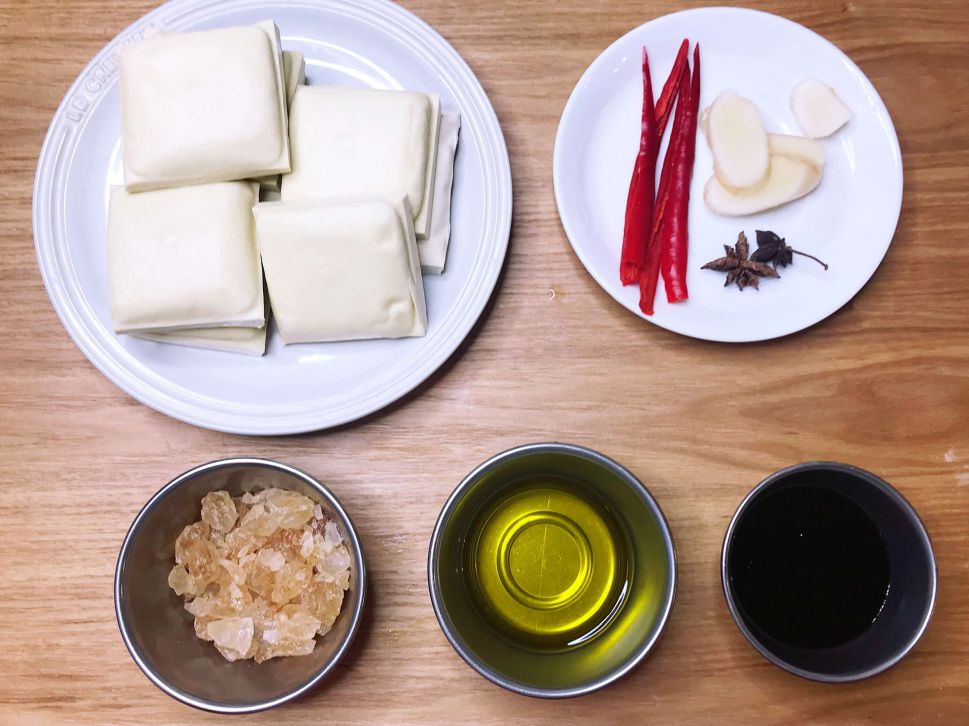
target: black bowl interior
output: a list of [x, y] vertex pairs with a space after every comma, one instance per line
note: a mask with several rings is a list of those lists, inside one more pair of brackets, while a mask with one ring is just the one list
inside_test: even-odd
[[[771, 480], [745, 503], [745, 511], [756, 499], [781, 488], [808, 485], [826, 487], [850, 498], [870, 517], [879, 530], [887, 550], [890, 570], [890, 588], [885, 605], [871, 627], [855, 639], [833, 648], [809, 649], [794, 647], [772, 638], [750, 619], [736, 599], [729, 570], [731, 539], [724, 543], [724, 591], [735, 615], [746, 629], [746, 634], [765, 656], [784, 667], [806, 677], [829, 681], [857, 680], [881, 671], [898, 661], [914, 644], [923, 631], [933, 606], [936, 582], [933, 552], [926, 531], [912, 508], [897, 491], [871, 473], [845, 465], [820, 463], [800, 467]], [[744, 525], [744, 515], [741, 511], [734, 526], [734, 531]]]

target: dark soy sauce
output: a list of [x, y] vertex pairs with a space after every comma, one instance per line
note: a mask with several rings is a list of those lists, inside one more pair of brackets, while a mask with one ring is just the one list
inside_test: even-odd
[[874, 622], [885, 602], [890, 583], [889, 557], [876, 525], [858, 505], [842, 494], [820, 486], [800, 485], [771, 492], [752, 503], [737, 525], [729, 560], [735, 598], [748, 620], [774, 639], [791, 646], [813, 649], [829, 648], [846, 643], [862, 634]]

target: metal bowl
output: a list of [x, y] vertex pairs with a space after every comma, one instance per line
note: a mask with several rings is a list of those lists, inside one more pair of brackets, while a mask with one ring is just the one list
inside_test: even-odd
[[[748, 642], [770, 662], [800, 677], [826, 683], [843, 683], [861, 680], [878, 674], [897, 664], [916, 644], [926, 630], [934, 608], [937, 584], [936, 562], [929, 536], [915, 509], [900, 493], [880, 477], [857, 467], [842, 463], [814, 461], [794, 465], [770, 475], [745, 496], [730, 522], [725, 534], [721, 556], [721, 576], [724, 595], [731, 616]], [[747, 615], [734, 590], [730, 556], [737, 529], [743, 527], [745, 514], [764, 497], [784, 488], [803, 486], [807, 484], [836, 491], [851, 500], [867, 514], [878, 528], [885, 543], [892, 575], [889, 594], [877, 618], [867, 631], [847, 643], [832, 648], [812, 649], [800, 648], [778, 641], [766, 633]]]
[[[627, 469], [601, 454], [579, 446], [547, 443], [526, 445], [501, 453], [479, 466], [460, 483], [445, 504], [433, 532], [429, 550], [428, 575], [431, 600], [441, 628], [458, 654], [483, 677], [509, 690], [529, 696], [555, 698], [578, 696], [604, 687], [628, 673], [650, 652], [662, 633], [672, 607], [675, 592], [676, 560], [672, 538], [661, 508], [647, 490]], [[593, 635], [557, 650], [535, 650], [496, 631], [469, 594], [465, 553], [468, 530], [494, 498], [532, 477], [561, 478], [586, 489], [622, 530], [627, 558], [627, 585], [619, 605], [604, 626]]]
[[[231, 459], [206, 463], [177, 477], [156, 493], [134, 519], [121, 548], [115, 574], [115, 610], [123, 641], [136, 664], [154, 684], [170, 696], [190, 706], [219, 713], [246, 713], [269, 709], [301, 696], [322, 681], [334, 668], [348, 648], [358, 628], [365, 596], [365, 569], [361, 547], [351, 521], [335, 496], [323, 484], [295, 468], [262, 459]], [[337, 524], [352, 559], [350, 584], [339, 616], [331, 631], [319, 639], [311, 655], [273, 659], [260, 664], [249, 661], [226, 662], [211, 644], [195, 637], [192, 615], [184, 609], [183, 599], [168, 587], [167, 576], [174, 563], [174, 541], [183, 528], [199, 519], [201, 498], [210, 491], [224, 489], [234, 496], [271, 486], [299, 492], [317, 501], [327, 516]]]

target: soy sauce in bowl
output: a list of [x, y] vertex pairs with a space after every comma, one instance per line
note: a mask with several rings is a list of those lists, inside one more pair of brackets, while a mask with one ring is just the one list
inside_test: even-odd
[[927, 627], [934, 605], [937, 578], [934, 556], [928, 534], [914, 509], [896, 489], [874, 474], [848, 464], [816, 461], [795, 465], [769, 475], [742, 500], [727, 529], [721, 556], [722, 585], [729, 613], [748, 642], [770, 662], [798, 676], [828, 683], [843, 683], [871, 677], [898, 663], [915, 645]]
[[806, 484], [770, 492], [753, 504], [738, 524], [730, 558], [732, 581], [737, 602], [751, 622], [777, 641], [800, 648], [829, 648], [844, 644], [864, 633], [878, 617], [888, 597], [891, 575], [886, 547], [875, 523], [854, 501], [832, 489]]

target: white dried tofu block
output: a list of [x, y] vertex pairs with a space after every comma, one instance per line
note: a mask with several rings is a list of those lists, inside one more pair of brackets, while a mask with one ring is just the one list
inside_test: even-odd
[[263, 203], [254, 208], [258, 241], [277, 327], [284, 342], [294, 343], [419, 336], [426, 334], [427, 321], [424, 294], [412, 218], [406, 199], [396, 206], [381, 200], [334, 200], [312, 203]]
[[[283, 71], [285, 92], [287, 113], [298, 86], [305, 82], [305, 61], [302, 53], [295, 51], [282, 51]], [[260, 177], [253, 180], [259, 183], [263, 191], [270, 192], [279, 192], [281, 187], [281, 179], [280, 174], [273, 174]]]
[[135, 337], [157, 342], [210, 350], [261, 356], [265, 354], [267, 339], [267, 325], [260, 328], [230, 327], [221, 327], [135, 333]]
[[336, 87], [301, 86], [297, 90], [290, 112], [290, 137], [292, 152], [292, 171], [282, 182], [282, 198], [285, 202], [354, 197], [389, 199], [406, 198], [415, 214], [415, 231], [420, 238], [429, 232], [440, 111], [438, 97], [416, 92]]
[[262, 273], [256, 248], [251, 208], [257, 199], [258, 185], [248, 182], [225, 182], [136, 193], [115, 186], [111, 191], [108, 228], [109, 289], [115, 332], [155, 331], [176, 328], [198, 328], [232, 326], [260, 328], [265, 324]]
[[423, 273], [441, 274], [444, 270], [451, 231], [451, 201], [455, 159], [461, 122], [460, 113], [442, 113], [439, 136], [430, 231], [427, 239], [418, 239], [418, 249]]
[[418, 239], [425, 239], [430, 235], [430, 231], [433, 213], [433, 206], [437, 167], [437, 160], [442, 116], [440, 108], [440, 97], [431, 94], [432, 108], [432, 126], [426, 165], [425, 178], [424, 201], [419, 213], [415, 213], [415, 229]]
[[122, 140], [125, 185], [131, 192], [180, 185], [249, 178], [290, 171], [290, 161], [281, 56], [277, 27], [268, 21], [257, 25], [164, 35], [123, 46], [119, 56], [121, 94]]
[[295, 51], [282, 51], [283, 65], [283, 72], [285, 93], [287, 108], [291, 105], [297, 89], [301, 85], [305, 83], [305, 59], [302, 53]]

